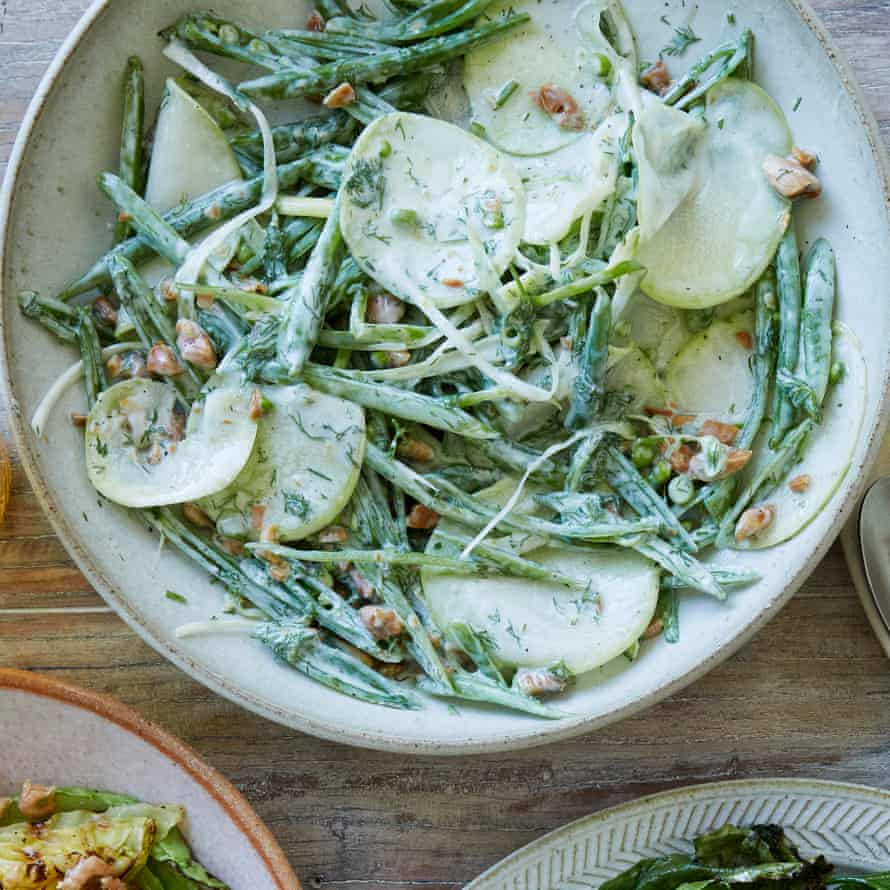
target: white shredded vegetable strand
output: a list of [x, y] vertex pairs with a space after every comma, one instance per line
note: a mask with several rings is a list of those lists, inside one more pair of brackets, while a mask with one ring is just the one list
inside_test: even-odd
[[185, 639], [218, 634], [251, 634], [262, 621], [258, 620], [239, 618], [200, 621], [188, 623], [178, 626], [175, 631], [176, 639]]
[[428, 297], [417, 288], [411, 299], [415, 304], [458, 350], [470, 359], [472, 364], [494, 381], [509, 391], [513, 397], [531, 402], [549, 402], [551, 397], [548, 391], [523, 381], [515, 375], [495, 366], [478, 352], [474, 345], [466, 337]]
[[328, 198], [289, 196], [280, 196], [278, 200], [276, 206], [279, 213], [285, 216], [294, 217], [301, 217], [317, 219], [327, 219], [331, 214], [335, 205], [335, 200]]
[[[59, 376], [38, 405], [32, 417], [31, 425], [33, 430], [38, 437], [42, 436], [49, 417], [58, 402], [69, 388], [79, 380], [84, 374], [83, 361], [78, 361]], [[106, 360], [114, 355], [136, 349], [144, 348], [141, 342], [126, 342], [112, 345], [102, 350], [102, 359]]]
[[547, 449], [529, 465], [513, 493], [504, 506], [465, 548], [461, 554], [460, 559], [468, 559], [473, 552], [512, 511], [520, 499], [528, 479], [553, 456], [569, 448], [588, 435], [588, 431], [582, 431], [575, 434], [567, 440], [556, 444]]

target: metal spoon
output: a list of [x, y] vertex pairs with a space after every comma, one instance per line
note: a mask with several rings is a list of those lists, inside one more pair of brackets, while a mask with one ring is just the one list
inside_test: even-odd
[[874, 483], [867, 493], [861, 508], [859, 522], [859, 535], [866, 577], [873, 600], [886, 628], [890, 631], [890, 478], [883, 478]]

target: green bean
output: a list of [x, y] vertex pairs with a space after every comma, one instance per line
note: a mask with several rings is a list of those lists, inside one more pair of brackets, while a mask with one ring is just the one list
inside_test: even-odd
[[[485, 542], [480, 542], [473, 548], [473, 558], [477, 559], [485, 565], [495, 568], [499, 573], [518, 578], [522, 578], [554, 584], [571, 589], [586, 590], [589, 586], [588, 582], [578, 580], [558, 571], [549, 568], [535, 561], [516, 555], [513, 551]], [[439, 541], [462, 550], [470, 544], [472, 539], [453, 530], [445, 531], [438, 529], [434, 540], [431, 546], [436, 549]], [[459, 559], [462, 564], [470, 560]]]
[[[165, 214], [163, 218], [182, 238], [189, 239], [209, 227], [229, 219], [256, 204], [262, 192], [263, 176], [251, 180], [232, 182]], [[292, 187], [301, 179], [325, 188], [338, 188], [345, 156], [339, 147], [329, 146], [302, 159], [278, 167], [279, 186], [282, 190]], [[123, 257], [135, 264], [145, 261], [155, 253], [152, 248], [142, 237], [133, 237], [119, 244], [94, 264], [87, 273], [65, 288], [57, 297], [61, 300], [68, 300], [94, 289], [111, 285], [108, 264], [112, 257]]]
[[178, 266], [184, 261], [191, 248], [188, 242], [181, 238], [175, 228], [134, 192], [132, 188], [114, 173], [101, 173], [98, 179], [100, 189], [119, 209], [121, 214], [155, 253]]
[[[121, 180], [135, 192], [141, 192], [143, 176], [143, 137], [145, 110], [144, 93], [144, 76], [142, 63], [138, 57], [133, 56], [128, 59], [124, 82], [123, 116], [120, 147], [119, 172]], [[119, 220], [115, 228], [114, 239], [116, 244], [122, 241], [128, 236], [130, 228], [127, 221]]]
[[327, 23], [326, 32], [359, 36], [390, 44], [406, 44], [439, 36], [479, 18], [491, 4], [493, 0], [468, 0], [462, 3], [451, 0], [434, 0], [410, 15], [392, 24], [364, 23], [345, 18], [335, 18]]
[[269, 623], [258, 626], [254, 635], [274, 652], [277, 657], [305, 675], [335, 690], [361, 701], [402, 710], [417, 710], [420, 704], [401, 687], [381, 675], [344, 650], [324, 643], [317, 631], [298, 621], [284, 623]]
[[801, 322], [801, 360], [802, 372], [798, 372], [813, 392], [820, 410], [825, 397], [829, 381], [831, 362], [832, 325], [836, 288], [836, 259], [830, 244], [822, 238], [815, 242], [806, 259], [804, 267], [805, 281], [804, 304]]
[[[776, 348], [777, 328], [775, 309], [777, 305], [775, 274], [770, 269], [761, 279], [757, 287], [756, 301], [755, 352], [752, 363], [753, 385], [753, 395], [744, 424], [734, 443], [738, 449], [752, 449], [761, 428], [766, 412], [771, 379], [776, 360]], [[731, 477], [713, 484], [703, 500], [711, 516], [719, 519], [728, 508], [738, 484], [737, 477]]]
[[[794, 374], [799, 358], [799, 351], [802, 305], [801, 280], [798, 245], [793, 223], [789, 227], [779, 249], [776, 261], [780, 316], [777, 373], [783, 371]], [[794, 422], [794, 408], [789, 398], [781, 387], [776, 387], [772, 410], [773, 426], [769, 445], [775, 449]]]
[[380, 411], [388, 415], [415, 422], [474, 439], [496, 438], [498, 434], [491, 428], [471, 415], [440, 400], [408, 390], [382, 384], [366, 382], [356, 378], [353, 373], [320, 365], [308, 364], [303, 368], [303, 379], [310, 385], [323, 392], [351, 400], [367, 408]]
[[284, 68], [301, 70], [309, 65], [309, 59], [302, 67], [293, 59], [272, 51], [271, 47], [257, 35], [238, 25], [209, 13], [200, 12], [185, 14], [172, 26], [161, 32], [161, 37], [169, 41], [177, 39], [192, 49], [210, 53], [274, 71]]
[[[759, 582], [763, 578], [758, 572], [751, 570], [728, 568], [715, 566], [708, 569], [721, 587], [728, 588], [748, 586]], [[667, 576], [662, 579], [661, 583], [662, 589], [679, 590], [686, 589], [687, 585], [680, 579], [674, 576]]]
[[[390, 609], [397, 615], [411, 640], [410, 652], [430, 680], [444, 689], [452, 689], [448, 673], [424, 624], [414, 610], [400, 586], [400, 575], [396, 572], [390, 573], [376, 563], [365, 564], [365, 572], [377, 593]], [[364, 546], [396, 544], [391, 514], [387, 505], [381, 502], [384, 495], [377, 485], [372, 489], [372, 481], [377, 479], [366, 472], [359, 480], [352, 501], [352, 527]]]
[[84, 378], [88, 407], [92, 408], [100, 394], [107, 388], [108, 384], [102, 359], [102, 350], [95, 324], [90, 310], [86, 307], [79, 307], [78, 314], [77, 335], [81, 353], [84, 372]]
[[[335, 111], [330, 113], [311, 116], [292, 123], [277, 125], [272, 130], [276, 153], [276, 160], [280, 165], [303, 157], [310, 152], [331, 144], [347, 145], [356, 137], [357, 128], [352, 118], [343, 111]], [[243, 152], [258, 162], [262, 162], [263, 152], [263, 139], [259, 130], [249, 130], [234, 134], [229, 140], [232, 147]]]
[[648, 538], [628, 539], [620, 543], [632, 549], [661, 566], [667, 573], [675, 578], [677, 583], [685, 587], [703, 592], [721, 601], [726, 598], [726, 593], [712, 572], [690, 554], [659, 538], [649, 536]]
[[450, 639], [464, 652], [471, 658], [480, 673], [489, 680], [505, 689], [509, 687], [492, 657], [487, 646], [470, 625], [463, 622], [455, 622], [447, 627], [446, 632]]
[[597, 273], [583, 277], [544, 293], [532, 295], [531, 299], [534, 305], [539, 308], [543, 308], [556, 302], [574, 298], [625, 276], [642, 270], [641, 266], [634, 261], [625, 261], [616, 264]]
[[608, 446], [605, 452], [607, 456], [607, 478], [609, 483], [640, 517], [656, 516], [660, 518], [667, 533], [678, 538], [693, 552], [698, 549], [689, 534], [664, 500], [643, 477], [633, 463], [618, 449], [613, 446]]
[[339, 221], [340, 207], [339, 200], [327, 221], [321, 235], [312, 253], [299, 285], [282, 298], [288, 303], [279, 335], [278, 359], [292, 380], [298, 377], [316, 344], [319, 332], [328, 309], [331, 292], [343, 252], [343, 240]]
[[280, 53], [303, 58], [307, 57], [323, 61], [330, 61], [353, 57], [373, 55], [391, 49], [388, 45], [374, 40], [368, 40], [336, 33], [327, 28], [322, 32], [314, 32], [306, 30], [278, 30], [269, 32], [264, 35], [266, 41]]
[[529, 20], [526, 14], [508, 16], [456, 34], [434, 38], [407, 48], [395, 49], [372, 56], [351, 58], [334, 61], [305, 72], [281, 70], [273, 74], [240, 84], [240, 89], [248, 95], [266, 99], [282, 99], [329, 91], [342, 82], [349, 82], [354, 86], [419, 71], [463, 55], [495, 38], [500, 34]]
[[578, 371], [565, 424], [569, 430], [579, 430], [588, 426], [601, 413], [605, 397], [605, 378], [609, 353], [609, 342], [612, 321], [611, 300], [605, 290], [600, 288], [590, 315], [586, 338], [580, 359]]
[[[406, 465], [388, 455], [373, 444], [369, 442], [366, 455], [367, 462], [376, 472], [417, 501], [440, 515], [475, 529], [482, 529], [501, 512], [473, 498], [438, 476], [421, 476]], [[653, 521], [576, 524], [556, 523], [534, 517], [512, 513], [499, 522], [506, 530], [523, 532], [559, 540], [611, 541], [627, 535], [649, 533], [657, 530], [658, 523]]]
[[815, 425], [813, 419], [807, 419], [789, 432], [775, 451], [774, 455], [747, 485], [731, 510], [723, 518], [720, 524], [717, 539], [718, 546], [726, 548], [735, 546], [734, 530], [741, 516], [755, 500], [762, 499], [777, 486], [789, 469], [799, 458]]
[[562, 719], [568, 715], [540, 702], [531, 696], [527, 696], [509, 688], [505, 688], [479, 671], [472, 673], [456, 668], [451, 677], [454, 688], [453, 692], [443, 692], [424, 678], [419, 679], [417, 685], [420, 690], [437, 697], [450, 697], [483, 703], [496, 704], [514, 710], [549, 719]]
[[[730, 41], [719, 46], [709, 53], [683, 76], [673, 84], [663, 99], [664, 103], [685, 110], [707, 94], [712, 88], [724, 81], [742, 68], [750, 69], [752, 56], [754, 36], [750, 30], [745, 30], [738, 41]], [[717, 62], [721, 63], [716, 71], [709, 76], [705, 77]]]
[[49, 297], [44, 297], [33, 291], [22, 291], [19, 295], [18, 299], [21, 310], [25, 316], [37, 321], [57, 337], [66, 342], [75, 343], [78, 339], [77, 331], [78, 317], [77, 310], [57, 299]]

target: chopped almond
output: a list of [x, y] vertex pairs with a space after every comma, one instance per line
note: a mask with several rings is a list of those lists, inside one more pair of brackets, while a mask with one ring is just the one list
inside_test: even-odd
[[157, 376], [176, 376], [183, 373], [184, 369], [173, 351], [167, 344], [160, 343], [153, 345], [149, 351], [146, 366], [150, 373]]
[[431, 462], [435, 457], [435, 451], [431, 446], [424, 442], [409, 438], [401, 439], [396, 450], [399, 456], [410, 461], [425, 462]]
[[213, 528], [215, 524], [205, 511], [193, 503], [185, 503], [182, 508], [183, 517], [189, 522], [198, 527], [208, 529]]
[[375, 589], [366, 576], [356, 569], [350, 569], [349, 575], [359, 595], [368, 600], [374, 597]]
[[19, 809], [28, 821], [40, 821], [53, 815], [56, 811], [56, 790], [54, 786], [44, 786], [25, 781], [22, 786], [19, 802]]
[[776, 515], [776, 509], [774, 505], [768, 504], [749, 509], [740, 517], [735, 530], [735, 538], [739, 543], [751, 539], [765, 530], [774, 522]]
[[291, 574], [291, 566], [285, 562], [280, 563], [282, 564], [271, 564], [268, 568], [268, 573], [272, 579], [280, 583], [286, 582]]
[[93, 314], [97, 322], [108, 327], [113, 328], [118, 324], [118, 311], [106, 297], [98, 297], [93, 304]]
[[385, 292], [369, 296], [366, 312], [367, 320], [372, 323], [379, 324], [396, 324], [401, 321], [406, 312], [406, 304], [398, 298]]
[[330, 526], [319, 533], [318, 539], [321, 544], [342, 544], [347, 540], [348, 534], [346, 529], [341, 526]]
[[677, 428], [689, 425], [695, 421], [696, 415], [682, 414], [674, 415], [671, 420], [673, 427]]
[[546, 84], [530, 94], [532, 100], [543, 110], [552, 116], [558, 125], [567, 129], [580, 130], [585, 127], [585, 117], [573, 96], [565, 90], [552, 84]]
[[225, 537], [219, 539], [220, 546], [228, 553], [233, 556], [239, 557], [244, 555], [245, 549], [243, 542], [237, 539]]
[[251, 512], [251, 527], [256, 530], [261, 530], [263, 526], [264, 518], [266, 510], [266, 505], [258, 504], [252, 507]]
[[379, 641], [388, 640], [401, 634], [404, 630], [404, 624], [395, 612], [391, 609], [376, 605], [367, 605], [358, 610], [362, 621], [373, 637]]
[[249, 419], [256, 421], [263, 417], [264, 413], [262, 391], [257, 387], [252, 392], [249, 404], [249, 409], [248, 413]]
[[566, 680], [558, 676], [551, 671], [543, 669], [525, 669], [518, 670], [515, 679], [516, 685], [520, 691], [527, 695], [537, 697], [561, 693], [566, 689], [567, 684]]
[[174, 278], [165, 278], [160, 284], [159, 288], [162, 297], [168, 302], [174, 302], [178, 300], [179, 292], [175, 284]]
[[420, 504], [416, 504], [409, 513], [406, 522], [407, 527], [411, 529], [422, 530], [430, 530], [436, 527], [440, 519], [440, 515]]
[[10, 808], [12, 804], [12, 800], [9, 798], [0, 798], [0, 820], [4, 817]]
[[91, 854], [80, 859], [70, 868], [66, 871], [63, 879], [58, 885], [59, 890], [86, 890], [94, 887], [103, 890], [113, 886], [106, 882], [106, 878], [114, 878], [114, 866], [95, 854]]
[[[277, 544], [280, 538], [280, 530], [278, 525], [264, 525], [261, 531], [260, 540], [262, 543]], [[277, 564], [282, 563], [282, 558], [274, 554], [266, 554], [267, 561]]]
[[690, 447], [684, 443], [672, 451], [668, 459], [675, 474], [683, 474], [689, 471], [690, 464], [694, 456]]
[[812, 486], [812, 477], [807, 474], [803, 474], [792, 479], [789, 483], [789, 489], [795, 493], [804, 493]]
[[735, 338], [740, 345], [747, 350], [751, 350], [753, 347], [753, 339], [750, 333], [746, 331], [739, 331], [735, 333]]
[[656, 638], [662, 634], [664, 630], [664, 626], [663, 621], [659, 618], [654, 618], [649, 625], [643, 634], [642, 639], [649, 640]]
[[387, 364], [389, 368], [398, 368], [407, 366], [411, 361], [411, 353], [408, 351], [401, 350], [397, 351], [392, 351], [387, 354]]
[[458, 288], [462, 287], [466, 284], [463, 280], [455, 278], [446, 278], [442, 280], [442, 284], [447, 287], [454, 288]]
[[808, 170], [813, 171], [818, 164], [818, 158], [814, 155], [796, 146], [794, 146], [792, 150], [792, 157], [802, 166]]
[[660, 416], [670, 418], [674, 417], [674, 412], [669, 409], [656, 407], [646, 406], [644, 410], [648, 416]]
[[820, 180], [811, 172], [796, 160], [769, 154], [763, 164], [763, 170], [769, 182], [778, 193], [789, 199], [804, 198], [815, 198], [822, 194], [822, 185]]
[[327, 108], [336, 109], [351, 105], [356, 102], [356, 94], [352, 85], [347, 82], [343, 82], [332, 90], [324, 99], [323, 103]]
[[640, 83], [647, 89], [659, 95], [664, 95], [670, 88], [672, 81], [669, 71], [664, 61], [660, 60], [643, 72], [640, 78]]
[[727, 478], [740, 472], [746, 467], [753, 457], [753, 452], [749, 450], [737, 449], [732, 449], [729, 453], [725, 469], [723, 474], [721, 474], [723, 478]]
[[324, 18], [318, 10], [313, 10], [307, 19], [306, 30], [313, 32], [319, 33], [325, 30], [326, 23]]
[[204, 370], [212, 370], [216, 368], [218, 360], [212, 341], [204, 329], [194, 321], [187, 319], [181, 319], [176, 323], [177, 346], [184, 359], [194, 366]]
[[715, 438], [725, 445], [734, 445], [740, 429], [734, 425], [724, 423], [714, 420], [709, 420], [704, 423], [700, 429], [699, 434], [704, 437], [709, 436]]
[[80, 413], [73, 413], [69, 416], [73, 425], [79, 428], [85, 428], [88, 420], [88, 415]]

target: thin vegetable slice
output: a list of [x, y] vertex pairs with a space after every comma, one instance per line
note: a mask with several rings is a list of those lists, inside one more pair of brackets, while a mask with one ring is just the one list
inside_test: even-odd
[[228, 182], [242, 178], [240, 167], [227, 139], [218, 125], [203, 108], [171, 78], [167, 83], [158, 119], [146, 189], [146, 201], [158, 211], [164, 213], [186, 201], [193, 200]]
[[567, 235], [573, 223], [582, 216], [598, 209], [614, 190], [617, 176], [616, 156], [621, 138], [627, 126], [627, 115], [610, 116], [593, 134], [585, 134], [575, 141], [551, 153], [525, 157], [514, 155], [511, 159], [522, 178], [527, 193], [527, 209], [523, 240], [531, 244], [546, 245], [559, 242]]
[[419, 115], [396, 113], [379, 118], [365, 130], [353, 149], [345, 174], [340, 227], [352, 253], [367, 273], [396, 294], [409, 296], [418, 289], [440, 309], [464, 304], [497, 286], [519, 244], [525, 224], [525, 193], [519, 175], [504, 156], [456, 126]]
[[670, 400], [679, 413], [704, 416], [730, 423], [743, 423], [754, 394], [754, 377], [751, 370], [754, 336], [754, 318], [752, 313], [745, 313], [727, 321], [716, 322], [690, 340], [666, 369], [665, 378]]
[[304, 384], [288, 387], [266, 387], [263, 391], [267, 409], [260, 421], [256, 445], [248, 463], [230, 486], [200, 503], [224, 535], [256, 539], [265, 531], [267, 536], [283, 541], [299, 540], [329, 525], [340, 513], [351, 497], [358, 480], [366, 446], [364, 413], [359, 405], [317, 391]]
[[[689, 157], [695, 168], [695, 183], [664, 224], [642, 241], [637, 259], [648, 271], [642, 283], [643, 290], [655, 300], [684, 308], [703, 308], [723, 303], [745, 292], [759, 279], [774, 255], [790, 220], [790, 203], [769, 185], [761, 167], [767, 154], [787, 155], [792, 147], [791, 134], [782, 111], [761, 88], [750, 82], [730, 78], [708, 94], [705, 116], [707, 128], [701, 148]], [[640, 178], [640, 207], [670, 208], [669, 196], [688, 187], [689, 171], [679, 165], [673, 176], [668, 173]], [[680, 145], [686, 144], [689, 135], [679, 128], [676, 133]], [[653, 212], [653, 225], [664, 215]]]
[[[599, 19], [604, 8], [615, 5], [591, 1], [569, 9], [565, 3], [541, 3], [536, 0], [524, 0], [518, 4], [509, 2], [496, 4], [487, 11], [493, 18], [511, 9], [532, 16], [528, 23], [469, 53], [465, 62], [464, 85], [470, 100], [473, 122], [484, 130], [485, 138], [500, 149], [518, 155], [539, 155], [554, 151], [578, 139], [581, 132], [595, 128], [609, 112], [612, 96], [607, 77], [600, 74], [607, 64], [611, 69], [614, 52], [603, 39], [599, 27]], [[578, 116], [560, 125], [558, 117], [543, 110], [533, 97], [547, 84], [566, 92], [577, 105]], [[513, 82], [517, 85], [509, 97], [503, 101], [507, 86]]]
[[85, 442], [88, 475], [95, 488], [108, 499], [127, 507], [150, 507], [191, 501], [219, 492], [235, 479], [248, 461], [257, 435], [257, 423], [249, 418], [249, 394], [239, 386], [225, 382], [193, 406], [186, 424], [185, 408], [179, 401], [175, 388], [169, 384], [141, 379], [133, 379], [115, 385], [103, 392], [91, 411], [87, 423]]
[[[638, 640], [651, 621], [658, 601], [659, 571], [652, 563], [630, 551], [600, 548], [585, 550], [554, 547], [537, 547], [522, 554], [536, 562], [588, 585], [582, 592], [548, 582], [514, 578], [484, 578], [455, 575], [428, 569], [423, 570], [424, 591], [437, 624], [443, 628], [459, 622], [470, 626], [488, 642], [491, 657], [502, 666], [549, 668], [561, 662], [574, 674], [584, 673], [611, 661]], [[511, 494], [516, 481], [508, 479], [476, 496], [497, 506]], [[440, 535], [456, 527], [446, 521], [428, 543], [428, 553], [460, 553]], [[516, 509], [528, 511], [530, 498]], [[496, 545], [509, 548], [509, 539], [502, 539]]]

